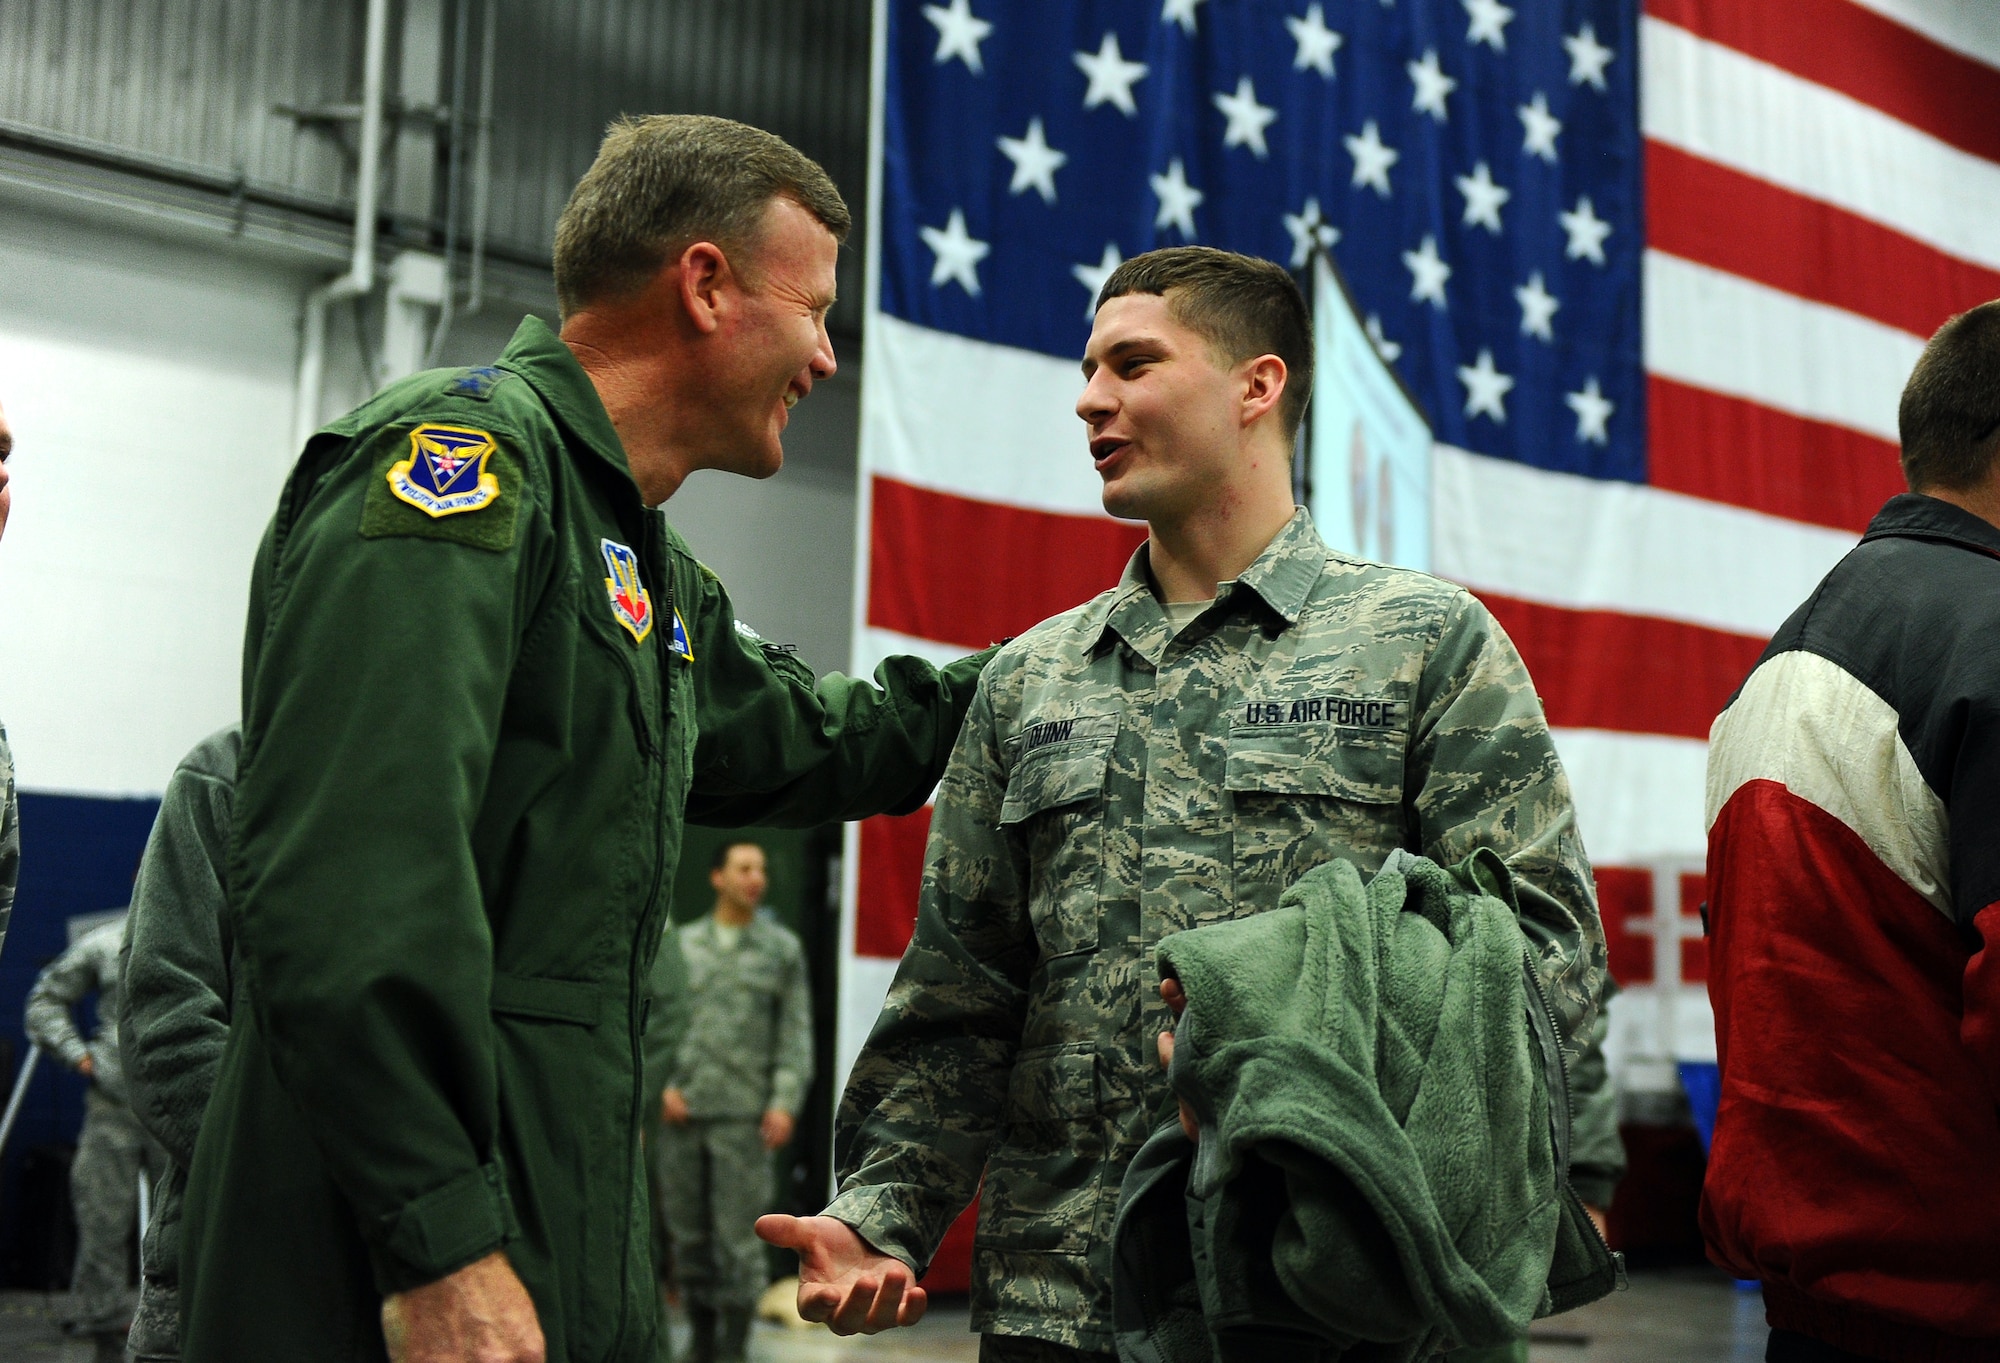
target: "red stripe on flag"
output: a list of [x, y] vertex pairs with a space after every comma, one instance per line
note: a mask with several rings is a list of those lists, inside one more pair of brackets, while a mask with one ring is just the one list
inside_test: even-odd
[[927, 806], [908, 816], [877, 816], [865, 820], [860, 827], [856, 899], [855, 955], [899, 960], [913, 935], [932, 809]]
[[1075, 516], [961, 498], [877, 476], [872, 479], [873, 497], [868, 622], [873, 626], [924, 639], [975, 649], [1016, 634], [1115, 585], [1145, 532], [1144, 526], [1100, 517]]
[[1648, 376], [1649, 485], [1791, 519], [1860, 533], [1887, 498], [1905, 490], [1896, 445], [1844, 427], [1808, 419], [1656, 376]]
[[1629, 923], [1648, 920], [1652, 914], [1652, 873], [1645, 869], [1599, 866], [1594, 869], [1601, 921], [1606, 938], [1609, 973], [1622, 985], [1651, 983], [1656, 975], [1652, 939], [1646, 932], [1631, 930]]
[[1551, 726], [1706, 738], [1712, 722], [1763, 651], [1765, 640], [1657, 618], [1549, 606], [1480, 591], [1476, 593], [1513, 639], [1534, 678]]
[[2000, 72], [1849, 0], [1799, 0], [1754, 4], [1739, 0], [1646, 0], [1646, 13], [1813, 82], [1837, 90], [1976, 156], [2000, 162]]
[[1864, 316], [1925, 338], [1952, 315], [2000, 295], [2000, 274], [1839, 208], [1702, 159], [1665, 144], [1649, 141], [1645, 148], [1647, 246]]

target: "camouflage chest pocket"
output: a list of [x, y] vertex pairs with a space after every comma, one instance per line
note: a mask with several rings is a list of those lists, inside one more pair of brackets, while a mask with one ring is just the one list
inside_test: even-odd
[[1372, 865], [1403, 842], [1404, 735], [1399, 731], [1378, 731], [1310, 724], [1234, 726], [1229, 737], [1224, 780], [1233, 810], [1233, 860], [1239, 911], [1273, 907], [1282, 891], [1306, 872], [1336, 857], [1356, 857]]
[[1029, 869], [1029, 911], [1043, 958], [1094, 949], [1098, 942], [1099, 883], [1102, 869], [1103, 804], [1111, 755], [1119, 727], [1116, 715], [1098, 715], [1037, 722], [1025, 726], [1002, 804], [999, 825], [1023, 844]]

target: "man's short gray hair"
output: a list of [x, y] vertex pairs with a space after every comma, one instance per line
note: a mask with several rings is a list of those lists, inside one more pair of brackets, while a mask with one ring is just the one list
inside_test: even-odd
[[851, 230], [852, 216], [832, 180], [817, 163], [772, 133], [738, 122], [713, 116], [674, 114], [619, 118], [610, 126], [595, 160], [573, 192], [557, 224], [552, 269], [562, 317], [599, 300], [630, 295], [644, 286], [667, 260], [697, 241], [711, 241], [734, 257], [748, 254], [770, 200], [789, 197], [810, 213], [840, 242]]

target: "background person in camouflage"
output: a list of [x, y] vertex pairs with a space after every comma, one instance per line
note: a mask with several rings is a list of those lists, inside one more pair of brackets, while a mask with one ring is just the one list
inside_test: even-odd
[[[122, 916], [85, 933], [37, 977], [25, 1005], [25, 1029], [32, 1042], [90, 1081], [84, 1120], [69, 1178], [78, 1231], [78, 1250], [72, 1281], [72, 1303], [63, 1327], [70, 1333], [103, 1335], [123, 1332], [132, 1317], [127, 1287], [131, 1243], [137, 1230], [138, 1182], [142, 1170], [157, 1176], [163, 1161], [131, 1111], [121, 1060], [117, 1027], [121, 988], [119, 950], [125, 922]], [[72, 1010], [95, 992], [99, 1024], [88, 1040], [78, 1028]]]
[[988, 1360], [1110, 1352], [1110, 1237], [1123, 1171], [1150, 1131], [1175, 1110], [1154, 1046], [1169, 1024], [1154, 948], [1172, 933], [1269, 909], [1302, 873], [1340, 857], [1371, 873], [1399, 846], [1450, 864], [1486, 845], [1516, 873], [1526, 934], [1568, 1037], [1586, 1036], [1594, 1020], [1605, 949], [1570, 793], [1529, 676], [1498, 624], [1467, 592], [1430, 576], [1332, 554], [1292, 498], [1291, 447], [1311, 387], [1311, 335], [1302, 297], [1281, 267], [1201, 247], [1136, 256], [1106, 281], [1083, 365], [1088, 382], [1079, 402], [1108, 512], [1150, 522], [1119, 586], [1007, 644], [984, 674], [938, 795], [915, 934], [842, 1101], [837, 1138], [840, 1194], [820, 1218], [766, 1218], [761, 1231], [802, 1254], [801, 1312], [848, 1332], [911, 1323], [925, 1304], [912, 1280], [976, 1190], [982, 1195], [971, 1316]]
[[691, 1322], [693, 1363], [732, 1363], [743, 1358], [754, 1306], [768, 1279], [764, 1250], [752, 1227], [772, 1199], [771, 1153], [789, 1142], [812, 1075], [811, 999], [800, 939], [758, 908], [767, 887], [766, 856], [760, 845], [745, 841], [719, 847], [709, 875], [716, 897], [711, 914], [677, 929], [675, 936], [685, 968], [689, 1015], [662, 1094], [662, 1187], [676, 1270]]
[[[0, 947], [3, 947], [12, 909], [18, 875], [20, 852], [18, 812], [13, 763], [4, 725], [0, 723]], [[11, 504], [10, 478], [7, 466], [12, 454], [13, 438], [4, 410], [0, 407], [0, 536], [3, 536]]]

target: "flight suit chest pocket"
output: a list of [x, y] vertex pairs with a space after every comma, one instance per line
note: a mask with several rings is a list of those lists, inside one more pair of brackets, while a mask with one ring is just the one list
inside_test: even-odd
[[1003, 800], [999, 825], [1020, 844], [1028, 867], [1028, 908], [1043, 958], [1096, 948], [1098, 941], [1098, 907], [1105, 793], [1111, 755], [1117, 732], [1117, 716], [1088, 716], [1032, 723], [1023, 729]]
[[1366, 732], [1320, 725], [1242, 726], [1230, 731], [1224, 781], [1232, 803], [1237, 906], [1239, 913], [1274, 907], [1278, 896], [1296, 879], [1329, 860], [1347, 856], [1369, 870], [1405, 839], [1403, 800], [1404, 735], [1399, 732]]

